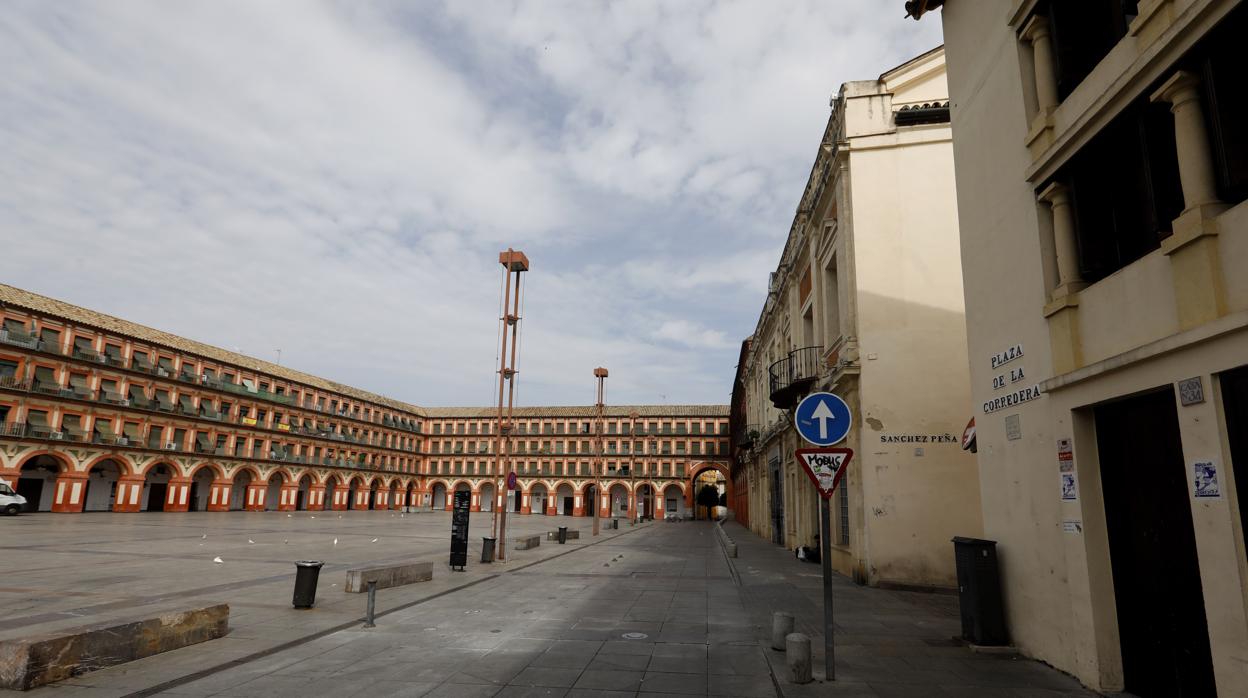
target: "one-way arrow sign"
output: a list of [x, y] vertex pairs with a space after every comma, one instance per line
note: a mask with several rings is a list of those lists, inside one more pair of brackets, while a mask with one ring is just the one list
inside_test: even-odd
[[825, 499], [830, 498], [843, 477], [847, 466], [854, 455], [852, 449], [846, 448], [811, 448], [809, 449], [797, 449], [795, 453], [798, 461], [817, 488], [821, 497]]

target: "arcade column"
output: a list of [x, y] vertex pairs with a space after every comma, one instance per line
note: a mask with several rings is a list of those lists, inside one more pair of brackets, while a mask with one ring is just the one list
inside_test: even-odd
[[168, 512], [185, 512], [189, 510], [189, 497], [191, 482], [190, 478], [182, 477], [174, 477], [169, 480], [166, 492], [166, 498], [163, 511]]
[[145, 480], [144, 475], [125, 475], [118, 478], [116, 496], [113, 507], [113, 512], [140, 512], [142, 493]]
[[54, 498], [51, 511], [55, 513], [78, 513], [82, 511], [85, 501], [85, 492], [87, 473], [73, 472], [60, 474], [55, 482]]
[[206, 511], [211, 512], [227, 512], [230, 508], [230, 497], [233, 483], [232, 479], [224, 478], [216, 478], [211, 484]]

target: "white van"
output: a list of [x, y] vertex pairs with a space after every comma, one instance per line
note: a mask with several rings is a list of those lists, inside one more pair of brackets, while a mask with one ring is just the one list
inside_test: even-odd
[[9, 515], [16, 515], [23, 509], [27, 502], [26, 498], [16, 493], [8, 482], [4, 480], [0, 480], [0, 512]]

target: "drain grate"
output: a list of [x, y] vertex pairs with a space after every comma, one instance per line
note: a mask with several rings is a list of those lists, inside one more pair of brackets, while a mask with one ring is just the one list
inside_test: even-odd
[[629, 632], [622, 635], [623, 639], [634, 640], [638, 640], [647, 639], [648, 635], [644, 633], [634, 632]]

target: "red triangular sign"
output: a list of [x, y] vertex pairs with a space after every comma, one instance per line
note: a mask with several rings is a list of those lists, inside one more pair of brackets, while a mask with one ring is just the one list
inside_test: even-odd
[[830, 498], [842, 479], [846, 469], [853, 456], [853, 450], [848, 448], [809, 448], [807, 449], [797, 449], [795, 453], [798, 461], [818, 490], [820, 495], [825, 499]]

